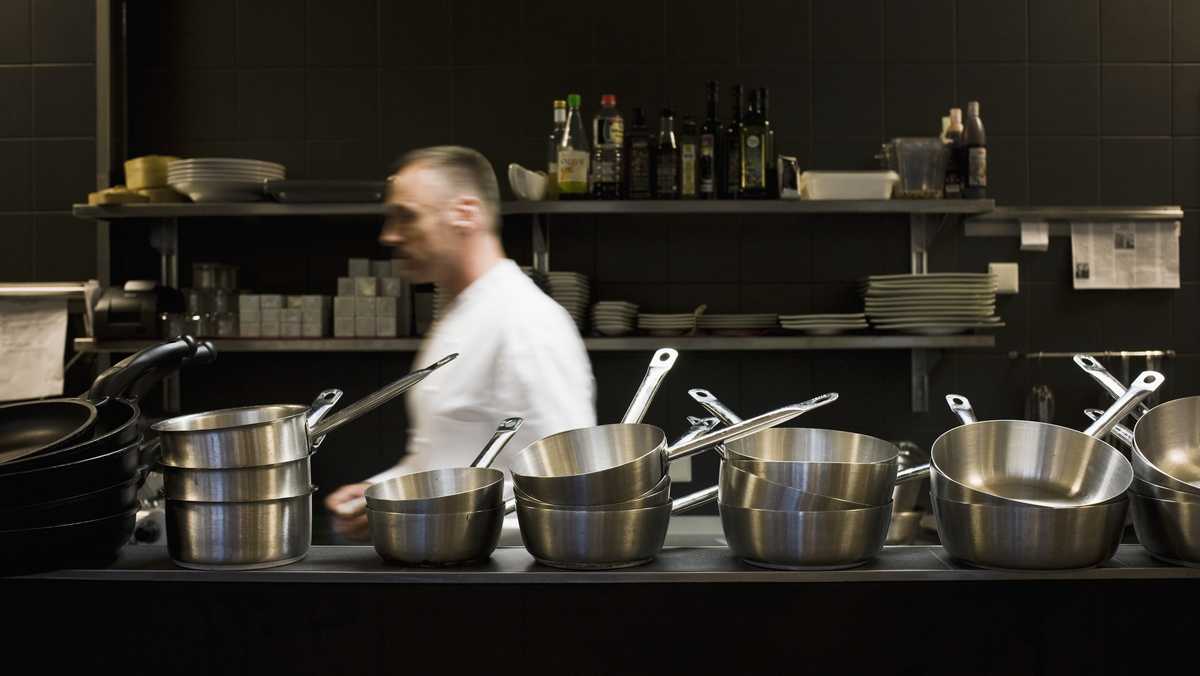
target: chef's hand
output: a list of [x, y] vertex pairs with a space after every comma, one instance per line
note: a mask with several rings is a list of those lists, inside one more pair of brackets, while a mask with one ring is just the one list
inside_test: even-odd
[[369, 535], [369, 527], [365, 509], [365, 502], [364, 493], [371, 484], [365, 482], [342, 486], [327, 496], [325, 500], [325, 507], [335, 516], [333, 524], [335, 531], [344, 536], [359, 539], [367, 539]]

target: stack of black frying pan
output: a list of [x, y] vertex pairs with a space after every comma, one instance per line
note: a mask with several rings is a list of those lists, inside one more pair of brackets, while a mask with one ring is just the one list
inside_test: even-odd
[[130, 538], [138, 509], [137, 492], [147, 473], [145, 457], [150, 444], [143, 443], [137, 399], [184, 364], [212, 362], [217, 355], [212, 345], [186, 336], [146, 348], [104, 371], [82, 397], [26, 402], [0, 406], [0, 571], [36, 569], [111, 559]]

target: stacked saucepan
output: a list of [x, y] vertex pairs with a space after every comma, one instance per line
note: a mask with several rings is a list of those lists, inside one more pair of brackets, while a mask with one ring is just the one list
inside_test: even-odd
[[621, 423], [571, 430], [546, 437], [526, 447], [510, 462], [519, 524], [525, 546], [537, 561], [549, 566], [572, 569], [609, 569], [640, 565], [653, 559], [663, 547], [671, 514], [686, 511], [716, 498], [716, 487], [671, 501], [669, 463], [726, 441], [740, 439], [777, 425], [817, 406], [809, 403], [787, 406], [724, 429], [711, 430], [711, 421], [693, 427], [685, 439], [668, 446], [664, 430], [640, 422], [656, 389], [678, 356], [674, 350], [664, 349], [655, 353], [643, 382]]
[[217, 357], [211, 345], [184, 337], [146, 348], [103, 372], [84, 396], [0, 406], [0, 569], [51, 568], [70, 563], [111, 558], [130, 539], [138, 507], [136, 494], [147, 472], [141, 457], [148, 447], [142, 442], [138, 398], [184, 363], [208, 363]]
[[964, 424], [942, 434], [932, 446], [931, 497], [943, 548], [955, 559], [979, 567], [1002, 569], [1074, 569], [1099, 565], [1113, 556], [1119, 544], [1129, 503], [1126, 492], [1135, 477], [1129, 461], [1115, 448], [1102, 440], [1119, 420], [1162, 384], [1163, 375], [1149, 370], [1141, 374], [1130, 388], [1084, 432], [1046, 423], [1007, 420], [977, 421], [967, 399], [959, 395], [947, 395], [946, 401]]
[[372, 485], [364, 494], [372, 542], [377, 552], [385, 561], [414, 566], [449, 566], [478, 562], [489, 558], [499, 542], [506, 511], [504, 497], [504, 473], [489, 466], [522, 425], [522, 418], [510, 418], [501, 422], [493, 436], [470, 467], [437, 469], [407, 474]]
[[[755, 566], [784, 569], [831, 569], [861, 566], [883, 548], [891, 520], [894, 488], [898, 483], [921, 480], [926, 474], [928, 463], [898, 472], [900, 449], [890, 442], [862, 434], [834, 430], [799, 428], [776, 428], [722, 446], [718, 505], [726, 540], [734, 555]], [[695, 389], [688, 393], [703, 407], [726, 423], [736, 424], [741, 419], [707, 390]], [[834, 402], [838, 396], [832, 392], [811, 401], [819, 406]]]
[[[1130, 411], [1136, 422], [1132, 430], [1120, 425], [1114, 426], [1113, 433], [1129, 450], [1134, 475], [1129, 490], [1134, 525], [1140, 543], [1156, 558], [1172, 563], [1195, 567], [1200, 566], [1200, 396], [1175, 399], [1150, 408], [1139, 406]], [[1075, 361], [1114, 397], [1122, 397], [1127, 388], [1090, 355], [1076, 355]]]
[[253, 406], [217, 410], [166, 419], [151, 427], [159, 433], [162, 447], [161, 464], [164, 479], [168, 552], [178, 566], [201, 569], [257, 569], [289, 564], [306, 556], [311, 543], [311, 456], [326, 434], [390, 401], [457, 356], [452, 354], [430, 366], [407, 375], [330, 416], [326, 416], [343, 393], [335, 389], [322, 392], [310, 406], [292, 404]]

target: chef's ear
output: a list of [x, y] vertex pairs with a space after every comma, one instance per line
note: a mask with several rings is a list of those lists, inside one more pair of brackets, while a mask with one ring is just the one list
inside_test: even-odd
[[464, 234], [479, 229], [483, 224], [483, 211], [481, 201], [477, 197], [470, 195], [462, 195], [456, 199], [452, 207], [451, 224], [455, 231]]

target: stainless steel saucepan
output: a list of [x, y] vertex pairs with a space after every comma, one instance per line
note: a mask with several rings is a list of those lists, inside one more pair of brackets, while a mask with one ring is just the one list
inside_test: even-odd
[[[727, 463], [731, 466], [772, 482], [812, 494], [865, 505], [881, 505], [890, 501], [898, 469], [900, 450], [895, 444], [875, 437], [844, 431], [808, 428], [780, 428], [768, 430], [737, 442], [724, 444], [723, 452]], [[708, 411], [728, 423], [736, 423], [742, 419], [707, 390], [693, 389], [688, 393]]]
[[[753, 474], [723, 461], [721, 466], [719, 483], [721, 504], [741, 508], [777, 511], [819, 511], [856, 510], [879, 506], [831, 498], [824, 495], [802, 491], [783, 484], [777, 483]], [[928, 476], [930, 465], [926, 463], [897, 473], [894, 484], [898, 485], [912, 481], [920, 481]]]
[[202, 502], [166, 501], [166, 523], [168, 552], [174, 563], [182, 567], [206, 570], [246, 570], [282, 566], [302, 559], [309, 550], [311, 542], [311, 504], [312, 490], [306, 495], [275, 500], [247, 502]]
[[606, 425], [567, 431], [540, 440], [525, 448], [510, 465], [515, 484], [525, 493], [541, 501], [564, 505], [596, 505], [627, 501], [644, 493], [660, 481], [668, 462], [693, 455], [719, 443], [737, 440], [757, 433], [836, 400], [836, 393], [829, 393], [801, 403], [783, 407], [735, 425], [707, 433], [685, 443], [668, 447], [665, 433], [661, 428], [646, 424], [628, 424]]
[[457, 356], [452, 354], [425, 368], [411, 373], [324, 419], [318, 417], [337, 401], [331, 397], [319, 398], [316, 408], [297, 405], [272, 405], [232, 408], [187, 415], [164, 420], [153, 425], [162, 440], [162, 464], [177, 467], [214, 469], [274, 465], [306, 457], [326, 434], [371, 411], [409, 389]]
[[385, 561], [416, 566], [443, 566], [460, 565], [488, 559], [500, 541], [505, 511], [501, 508], [460, 513], [403, 513], [380, 511], [368, 507], [366, 511], [373, 545], [376, 551]]
[[940, 435], [932, 447], [931, 493], [937, 498], [968, 503], [1013, 504], [1055, 508], [1074, 507], [1103, 503], [1125, 494], [1134, 476], [1128, 460], [1115, 448], [1101, 440], [1117, 421], [1164, 382], [1161, 373], [1147, 371], [1139, 376], [1134, 387], [1083, 432], [1046, 423], [1008, 420], [975, 422], [968, 400], [960, 395], [947, 395], [947, 402], [965, 423]]
[[[1176, 491], [1200, 493], [1200, 395], [1165, 402], [1143, 412], [1135, 410], [1134, 445], [1131, 459], [1136, 474], [1145, 480]], [[1075, 362], [1099, 383], [1110, 395], [1121, 396], [1125, 386], [1089, 355], [1075, 355]]]
[[1169, 563], [1192, 567], [1200, 567], [1200, 503], [1165, 500], [1139, 494], [1132, 491], [1129, 497], [1132, 506], [1134, 527], [1139, 541], [1153, 556]]
[[849, 510], [799, 512], [752, 509], [719, 504], [721, 520], [726, 540], [732, 553], [749, 564], [760, 567], [790, 570], [851, 568], [864, 564], [882, 549], [890, 526], [893, 503]]
[[523, 423], [522, 418], [508, 418], [500, 423], [492, 437], [470, 467], [437, 469], [407, 474], [372, 485], [365, 492], [366, 505], [376, 511], [404, 513], [462, 513], [503, 508], [504, 475], [502, 471], [489, 467]]

